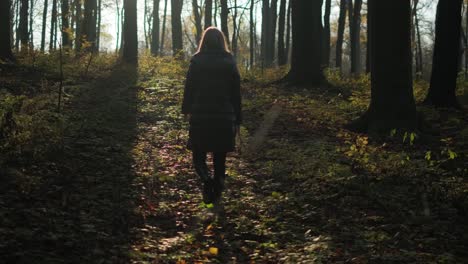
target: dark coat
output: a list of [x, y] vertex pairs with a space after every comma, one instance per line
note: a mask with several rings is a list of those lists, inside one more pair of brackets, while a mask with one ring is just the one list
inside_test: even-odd
[[189, 68], [186, 79], [182, 109], [182, 114], [191, 114], [188, 147], [193, 150], [208, 152], [227, 152], [234, 151], [235, 145], [235, 126], [241, 124], [241, 108], [240, 77], [235, 60], [231, 54], [226, 52], [208, 52], [204, 51], [193, 56]]

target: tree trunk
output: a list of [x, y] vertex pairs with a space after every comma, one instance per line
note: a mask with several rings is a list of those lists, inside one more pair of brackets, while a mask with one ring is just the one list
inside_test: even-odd
[[62, 46], [68, 48], [71, 46], [70, 40], [70, 36], [69, 19], [70, 15], [69, 14], [69, 1], [67, 0], [61, 0], [61, 7], [62, 31]]
[[75, 13], [76, 11], [75, 17], [76, 23], [75, 21], [76, 26], [75, 33], [75, 51], [80, 51], [82, 46], [82, 25], [83, 21], [82, 16], [82, 9], [81, 0], [75, 0]]
[[171, 16], [172, 34], [173, 56], [179, 58], [183, 57], [181, 53], [182, 51], [183, 53], [183, 36], [181, 18], [181, 14], [183, 2], [183, 0], [171, 0]]
[[41, 45], [40, 49], [42, 53], [43, 52], [45, 51], [45, 40], [47, 16], [48, 4], [48, 0], [44, 0], [43, 12], [42, 23], [41, 40]]
[[164, 10], [163, 19], [162, 30], [161, 43], [160, 50], [160, 54], [163, 55], [165, 39], [166, 27], [167, 16], [167, 12], [168, 0], [165, 0]]
[[271, 20], [269, 18], [270, 14], [269, 9], [269, 0], [263, 0], [262, 3], [262, 22], [261, 43], [261, 51], [262, 67], [268, 67], [270, 66], [269, 55], [269, 47], [268, 42], [270, 34], [269, 35], [270, 29], [270, 24]]
[[286, 45], [285, 52], [286, 58], [286, 62], [288, 62], [290, 56], [291, 36], [291, 9], [292, 11], [291, 5], [291, 1], [293, 0], [289, 0], [288, 3], [287, 13], [286, 32], [286, 41], [285, 39]]
[[254, 67], [255, 53], [255, 40], [254, 36], [255, 32], [254, 15], [255, 0], [250, 0], [250, 44], [250, 67], [251, 69]]
[[[20, 2], [16, 0], [15, 3], [16, 7], [15, 16], [14, 14], [15, 20], [15, 49], [18, 53], [19, 49], [20, 43], [19, 21], [20, 13]], [[13, 35], [12, 36], [13, 38]]]
[[273, 65], [275, 57], [275, 46], [276, 34], [277, 14], [277, 0], [271, 0], [271, 4], [269, 10], [269, 20], [270, 18], [269, 24], [270, 28], [269, 29], [269, 34], [268, 38], [267, 45], [269, 45], [268, 50], [268, 65], [271, 66]]
[[415, 129], [417, 125], [417, 119], [416, 108], [413, 94], [411, 62], [411, 6], [409, 0], [391, 1], [369, 0], [369, 9], [371, 13], [371, 54], [371, 100], [369, 108], [366, 113], [355, 125], [360, 130], [378, 132], [387, 132], [392, 129], [402, 129], [411, 131]]
[[101, 8], [102, 4], [102, 0], [98, 0], [97, 15], [97, 21], [96, 25], [97, 29], [96, 38], [96, 51], [98, 51], [99, 53], [100, 48], [100, 44], [101, 26], [101, 18], [102, 12]]
[[371, 23], [371, 14], [369, 6], [369, 0], [367, 2], [367, 29], [366, 36], [367, 34], [366, 51], [366, 72], [368, 75], [371, 71], [371, 58], [370, 60], [371, 54], [371, 28], [372, 24]]
[[466, 40], [465, 45], [465, 71], [464, 76], [465, 74], [465, 79], [468, 78], [468, 5], [466, 6], [465, 7], [465, 36]]
[[361, 22], [361, 14], [362, 0], [355, 0], [355, 2], [353, 10], [352, 29], [350, 41], [351, 41], [351, 74], [358, 75], [361, 71], [361, 65], [360, 42], [360, 36], [361, 30], [360, 32]]
[[330, 63], [330, 43], [331, 33], [330, 24], [331, 4], [331, 0], [326, 0], [325, 4], [324, 25], [324, 40], [323, 38], [324, 46], [323, 50], [324, 54], [323, 57], [323, 61], [322, 63], [324, 67], [329, 67]]
[[285, 65], [287, 63], [285, 51], [284, 35], [286, 19], [286, 0], [281, 0], [280, 5], [279, 17], [278, 30], [278, 65], [281, 66]]
[[[19, 35], [21, 47], [21, 49], [27, 49], [29, 44], [29, 31], [28, 27], [29, 11], [29, 0], [21, 0], [20, 16], [19, 29]], [[1, 0], [4, 1], [6, 0]]]
[[57, 27], [57, 0], [53, 0], [52, 3], [51, 26], [50, 24], [50, 36], [49, 51], [50, 51], [54, 50], [56, 41], [56, 37], [57, 37], [55, 33], [56, 32], [55, 28]]
[[11, 18], [10, 7], [11, 3], [10, 0], [2, 0], [0, 3], [0, 34], [1, 38], [0, 45], [0, 60], [15, 60], [11, 49]]
[[96, 15], [97, 13], [97, 1], [95, 0], [86, 0], [84, 6], [84, 14], [82, 30], [82, 36], [83, 40], [86, 40], [88, 48], [87, 49], [88, 51], [95, 52], [96, 50], [96, 29], [97, 19]]
[[213, 0], [205, 0], [205, 6], [204, 29], [208, 28], [208, 27], [212, 26], [212, 18]]
[[147, 29], [146, 20], [147, 22], [148, 13], [147, 15], [148, 11], [147, 0], [144, 0], [144, 4], [143, 21], [143, 29], [144, 37], [145, 49], [147, 50], [149, 47], [148, 38]]
[[202, 19], [199, 10], [198, 0], [192, 0], [192, 5], [193, 13], [195, 21], [196, 33], [196, 37], [195, 35], [197, 46], [200, 42], [203, 31], [202, 24]]
[[138, 53], [137, 20], [137, 7], [136, 0], [124, 0], [124, 19], [123, 36], [124, 40], [123, 45], [123, 60], [129, 64], [138, 65]]
[[346, 1], [348, 0], [341, 0], [340, 3], [340, 10], [338, 22], [337, 42], [336, 43], [336, 64], [335, 66], [341, 70], [342, 64], [342, 53], [344, 37], [345, 26], [346, 12], [346, 6], [347, 8]]
[[433, 58], [433, 66], [429, 92], [424, 102], [438, 107], [460, 107], [456, 98], [456, 93], [458, 61], [458, 56], [460, 45], [461, 19], [461, 12], [462, 0], [440, 0], [437, 7], [436, 28], [436, 35]]
[[152, 55], [157, 56], [159, 52], [160, 41], [159, 40], [160, 31], [160, 27], [159, 8], [160, 0], [153, 0], [153, 19], [152, 32], [151, 51]]
[[34, 11], [34, 0], [30, 0], [30, 8], [31, 12], [29, 12], [29, 30], [29, 45], [32, 50], [34, 50], [34, 39], [33, 28], [34, 14], [33, 9]]
[[237, 18], [238, 13], [237, 6], [237, 0], [234, 0], [234, 6], [233, 8], [234, 10], [232, 18], [233, 18], [233, 29], [231, 45], [232, 47], [232, 53], [235, 55], [233, 56], [237, 56], [238, 49], [237, 36], [238, 25]]
[[292, 36], [293, 40], [291, 68], [286, 78], [289, 83], [294, 85], [298, 84], [319, 85], [324, 82], [324, 77], [321, 66], [322, 44], [322, 34], [323, 30], [322, 23], [322, 0], [317, 0], [313, 1], [307, 0], [296, 0], [292, 2]]
[[228, 20], [228, 13], [229, 13], [228, 9], [227, 0], [220, 0], [221, 8], [221, 28], [226, 38], [226, 40], [229, 44], [229, 39], [230, 33], [229, 35]]

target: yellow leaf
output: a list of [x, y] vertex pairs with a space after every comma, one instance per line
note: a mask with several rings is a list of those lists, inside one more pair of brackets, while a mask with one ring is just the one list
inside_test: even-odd
[[213, 255], [218, 255], [218, 248], [214, 247], [210, 247], [209, 250], [209, 252]]

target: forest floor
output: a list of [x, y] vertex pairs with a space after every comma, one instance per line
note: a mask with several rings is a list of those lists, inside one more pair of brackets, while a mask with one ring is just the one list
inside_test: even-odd
[[[35, 86], [46, 78], [57, 81], [55, 77], [31, 74], [37, 70], [1, 67], [4, 74], [0, 81], [2, 120], [0, 171], [0, 262], [9, 263], [468, 263], [468, 118], [465, 112], [418, 107], [426, 121], [425, 130], [413, 133], [395, 130], [388, 136], [371, 137], [346, 130], [344, 125], [365, 110], [369, 96], [367, 79], [341, 81], [331, 74], [329, 78], [338, 88], [314, 87], [290, 88], [267, 84], [282, 72], [272, 71], [258, 76], [243, 74], [244, 123], [241, 130], [240, 152], [229, 154], [227, 187], [221, 212], [217, 212], [201, 201], [200, 183], [191, 166], [191, 154], [185, 147], [188, 134], [180, 109], [186, 63], [141, 62], [139, 70], [122, 67], [111, 67], [95, 78], [77, 77], [65, 84], [65, 103], [61, 114], [53, 113], [52, 88], [36, 87], [40, 91], [19, 99], [13, 88]], [[6, 114], [11, 107], [15, 111], [11, 122]]]

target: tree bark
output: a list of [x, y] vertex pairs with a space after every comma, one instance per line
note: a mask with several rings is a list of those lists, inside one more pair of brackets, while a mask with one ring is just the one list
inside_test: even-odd
[[359, 130], [377, 132], [387, 132], [392, 129], [403, 129], [407, 131], [413, 131], [417, 126], [417, 116], [415, 103], [413, 94], [411, 60], [411, 6], [409, 0], [389, 1], [373, 0], [369, 0], [369, 9], [371, 13], [371, 54], [371, 100], [369, 108], [362, 118], [353, 125]]
[[159, 8], [160, 0], [153, 0], [153, 19], [152, 32], [151, 51], [152, 55], [156, 56], [159, 54], [160, 38], [159, 40], [160, 31], [160, 27]]
[[281, 66], [285, 65], [287, 63], [285, 51], [284, 35], [286, 19], [286, 0], [281, 0], [280, 5], [279, 17], [278, 30], [278, 65]]
[[96, 50], [98, 53], [100, 48], [100, 44], [101, 26], [101, 18], [102, 12], [101, 8], [102, 4], [102, 0], [98, 0], [97, 13], [97, 19], [96, 26], [97, 30], [96, 37]]
[[29, 28], [28, 24], [29, 16], [29, 0], [21, 0], [20, 16], [19, 29], [19, 35], [21, 47], [23, 49], [27, 49], [29, 45]]
[[75, 13], [76, 11], [75, 17], [76, 23], [75, 21], [76, 26], [75, 33], [75, 51], [80, 51], [82, 46], [82, 19], [82, 9], [81, 0], [75, 0]]
[[204, 29], [208, 28], [208, 27], [212, 26], [212, 18], [213, 0], [205, 0], [205, 6]]
[[250, 49], [250, 67], [251, 69], [254, 67], [255, 55], [255, 40], [254, 36], [255, 32], [254, 15], [255, 0], [250, 0], [250, 39], [249, 43]]
[[324, 54], [323, 57], [323, 61], [322, 63], [324, 67], [329, 67], [330, 63], [330, 45], [331, 39], [330, 41], [331, 35], [330, 23], [331, 7], [331, 0], [326, 0], [325, 3], [324, 25], [324, 40], [323, 38], [324, 46], [323, 50]]
[[286, 81], [290, 84], [295, 85], [300, 85], [304, 84], [316, 86], [322, 84], [324, 80], [321, 64], [323, 27], [322, 24], [322, 0], [317, 0], [313, 1], [307, 0], [296, 0], [292, 2], [292, 34], [293, 42], [291, 67], [290, 71], [286, 77]]
[[360, 37], [361, 29], [360, 31], [361, 23], [361, 14], [362, 0], [355, 0], [353, 11], [352, 22], [352, 29], [350, 41], [351, 41], [351, 74], [357, 75], [361, 73], [361, 69]]
[[286, 41], [285, 39], [286, 45], [285, 52], [286, 58], [286, 62], [288, 62], [290, 56], [290, 52], [291, 48], [290, 49], [291, 43], [291, 9], [292, 11], [291, 5], [291, 1], [293, 0], [289, 0], [288, 3], [287, 13], [286, 32]]
[[238, 14], [237, 5], [237, 0], [234, 0], [234, 6], [233, 8], [234, 10], [232, 18], [233, 18], [233, 29], [231, 45], [232, 47], [232, 52], [234, 56], [237, 56], [238, 49], [237, 34], [238, 25], [237, 18]]
[[200, 42], [203, 31], [202, 24], [202, 19], [199, 10], [198, 0], [192, 0], [192, 9], [195, 21], [196, 33], [196, 37], [195, 35], [197, 46]]
[[82, 30], [82, 37], [87, 43], [87, 51], [94, 52], [96, 51], [96, 32], [97, 16], [96, 18], [97, 10], [97, 1], [95, 0], [86, 0], [84, 6], [84, 14]]
[[70, 35], [69, 19], [70, 15], [69, 10], [69, 1], [67, 0], [61, 0], [61, 9], [62, 29], [62, 46], [68, 48], [71, 46], [70, 39]]
[[229, 39], [230, 33], [229, 35], [228, 20], [228, 13], [229, 13], [228, 9], [227, 0], [220, 0], [221, 8], [221, 28], [226, 38], [226, 40], [229, 44]]
[[172, 34], [173, 56], [179, 58], [183, 57], [181, 53], [182, 51], [183, 53], [183, 34], [182, 29], [181, 14], [183, 2], [183, 0], [171, 0], [171, 16]]
[[0, 34], [1, 38], [0, 45], [0, 60], [14, 60], [14, 58], [11, 47], [11, 17], [10, 8], [11, 4], [10, 0], [2, 0], [0, 3]]
[[437, 7], [436, 28], [436, 35], [433, 58], [433, 67], [429, 91], [424, 103], [433, 105], [437, 107], [460, 107], [457, 101], [456, 94], [458, 59], [458, 55], [460, 47], [461, 21], [462, 19], [461, 14], [462, 0], [440, 0]]
[[57, 21], [57, 0], [53, 0], [52, 3], [51, 26], [50, 24], [50, 36], [49, 51], [51, 51], [55, 49], [56, 45], [56, 39], [57, 37], [55, 33], [56, 33]]
[[367, 34], [366, 49], [366, 72], [368, 75], [371, 71], [371, 58], [370, 60], [371, 54], [371, 26], [372, 28], [371, 19], [371, 14], [369, 6], [369, 0], [367, 2], [367, 29], [366, 36]]
[[342, 53], [344, 37], [345, 26], [346, 12], [346, 8], [347, 6], [346, 1], [348, 0], [341, 0], [340, 3], [340, 10], [338, 22], [337, 42], [336, 43], [336, 61], [335, 66], [341, 70], [342, 64]]
[[48, 4], [48, 0], [44, 0], [43, 12], [42, 23], [41, 40], [41, 45], [40, 49], [42, 53], [43, 52], [45, 51], [45, 40], [47, 16]]
[[270, 34], [270, 23], [271, 21], [269, 17], [270, 17], [269, 4], [269, 0], [262, 0], [262, 22], [261, 43], [261, 51], [262, 67], [269, 67], [271, 63], [270, 64], [269, 57], [269, 47], [268, 42]]
[[123, 36], [124, 40], [123, 45], [123, 60], [127, 63], [135, 65], [139, 64], [138, 63], [138, 53], [137, 20], [137, 7], [136, 0], [124, 0], [124, 19]]
[[165, 0], [164, 9], [163, 19], [162, 30], [161, 43], [160, 50], [160, 54], [163, 55], [165, 39], [166, 27], [167, 16], [167, 12], [168, 0]]
[[271, 66], [273, 65], [275, 58], [275, 46], [276, 38], [277, 10], [277, 0], [271, 0], [271, 4], [269, 10], [270, 14], [269, 15], [270, 22], [269, 23], [269, 34], [268, 38], [267, 45], [269, 45], [268, 50], [268, 65]]

